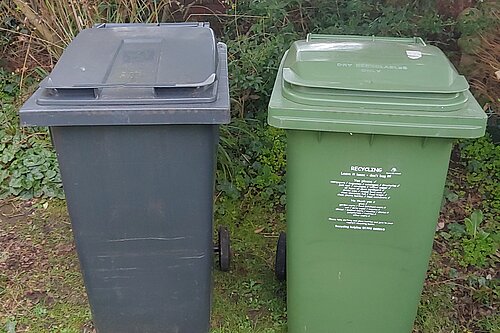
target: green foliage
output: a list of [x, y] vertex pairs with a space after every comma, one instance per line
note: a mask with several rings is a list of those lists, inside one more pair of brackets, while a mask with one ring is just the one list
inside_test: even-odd
[[288, 0], [284, 1], [274, 0], [266, 0], [252, 1], [248, 0], [235, 2], [229, 13], [223, 37], [228, 46], [229, 54], [229, 71], [233, 101], [233, 111], [235, 115], [252, 117], [261, 120], [265, 119], [267, 105], [272, 89], [281, 57], [293, 41], [304, 37], [307, 33], [350, 34], [388, 36], [421, 36], [425, 39], [452, 45], [456, 35], [454, 20], [441, 18], [428, 3], [410, 2], [399, 5], [392, 5], [384, 1], [339, 0], [333, 3], [329, 0]]
[[[466, 279], [466, 283], [471, 289], [471, 295], [474, 300], [489, 307], [494, 307], [499, 299], [500, 286], [499, 282], [492, 274], [488, 274], [485, 276], [472, 274], [468, 274]], [[494, 319], [493, 317], [490, 319]]]
[[465, 224], [465, 229], [466, 233], [474, 238], [476, 238], [480, 232], [479, 225], [482, 223], [484, 215], [483, 215], [482, 211], [475, 211], [471, 214], [470, 218], [465, 218], [464, 222]]
[[453, 21], [441, 18], [430, 5], [420, 2], [404, 2], [400, 4], [391, 4], [386, 1], [373, 1], [351, 0], [338, 1], [333, 5], [329, 0], [322, 0], [315, 6], [311, 6], [305, 16], [310, 20], [309, 31], [333, 34], [349, 34], [391, 36], [421, 36], [428, 40], [438, 40], [445, 43], [453, 36]]
[[[478, 139], [468, 140], [462, 140], [459, 144], [460, 149], [466, 171], [466, 178], [468, 185], [474, 188], [478, 188], [483, 197], [481, 204], [483, 211], [474, 211], [469, 217], [464, 219], [464, 224], [456, 223], [448, 224], [448, 233], [444, 232], [440, 234], [446, 239], [452, 238], [456, 241], [453, 252], [459, 263], [465, 267], [469, 266], [484, 267], [492, 263], [490, 259], [495, 253], [499, 246], [499, 226], [497, 221], [500, 210], [500, 146], [494, 144], [488, 135]], [[453, 198], [453, 194], [445, 193], [447, 197]]]
[[465, 267], [471, 265], [479, 267], [483, 267], [489, 265], [489, 259], [496, 251], [498, 247], [498, 237], [487, 232], [480, 227], [483, 222], [484, 217], [482, 211], [474, 211], [469, 218], [465, 218], [464, 225], [454, 223], [449, 225], [448, 228], [451, 235], [460, 239], [459, 244], [459, 249], [454, 252], [460, 264]]
[[256, 157], [256, 162], [253, 163], [251, 167], [253, 179], [252, 185], [259, 191], [262, 198], [274, 202], [279, 200], [280, 204], [284, 205], [285, 201], [285, 184], [284, 180], [286, 167], [285, 157], [286, 149], [285, 134], [283, 130], [277, 129], [266, 125], [263, 133], [259, 136], [260, 140], [251, 144], [248, 152]]
[[[498, 333], [500, 326], [500, 314], [497, 313], [490, 316], [487, 316], [478, 320], [478, 326], [485, 332], [487, 332]], [[497, 289], [497, 298], [499, 293]]]
[[240, 117], [247, 115], [262, 119], [273, 87], [275, 76], [279, 66], [279, 61], [285, 50], [292, 40], [290, 36], [279, 34], [271, 36], [260, 35], [251, 37], [244, 35], [234, 40], [227, 40], [228, 47], [230, 51], [228, 67], [229, 68], [231, 87], [231, 94], [235, 103], [233, 105], [233, 115]]
[[490, 234], [479, 228], [479, 224], [483, 221], [483, 213], [480, 211], [475, 211], [470, 218], [465, 218], [465, 228], [467, 235], [462, 240], [463, 252], [464, 250], [463, 256], [459, 261], [464, 266], [472, 265], [480, 267], [486, 266], [488, 257], [494, 254], [496, 250], [495, 242], [494, 241]]
[[482, 0], [476, 8], [468, 8], [459, 15], [456, 26], [461, 35], [458, 42], [462, 50], [467, 53], [474, 53], [481, 44], [481, 35], [484, 35], [486, 32], [491, 31], [495, 32], [499, 24], [497, 15], [500, 8], [499, 4], [495, 4], [494, 2], [482, 2]]
[[231, 147], [225, 146], [225, 150], [231, 157], [233, 162], [231, 168], [232, 172], [231, 177], [219, 178], [218, 180], [217, 189], [223, 192], [229, 198], [236, 199], [243, 195], [256, 195], [260, 198], [268, 201], [271, 207], [277, 204], [285, 204], [285, 180], [286, 164], [285, 160], [286, 148], [285, 134], [283, 130], [267, 126], [263, 126], [260, 122], [254, 121], [247, 121], [245, 122], [240, 122], [238, 128], [243, 129], [244, 135], [233, 136], [233, 142]]
[[[247, 116], [263, 120], [281, 58], [283, 54], [293, 40], [300, 38], [290, 20], [288, 11], [291, 3], [297, 4], [297, 1], [242, 1], [229, 12], [234, 15], [234, 19], [226, 22], [223, 38], [228, 46], [228, 64], [231, 86], [231, 95], [235, 102], [233, 106], [233, 114], [240, 117]], [[240, 17], [241, 13], [245, 13]]]
[[471, 186], [478, 187], [481, 192], [487, 199], [483, 201], [486, 210], [492, 217], [500, 213], [500, 146], [493, 143], [488, 135], [481, 138], [473, 140], [465, 140], [460, 143], [460, 147], [462, 156], [466, 161], [467, 175], [467, 181]]
[[0, 125], [0, 198], [12, 195], [27, 198], [44, 196], [63, 198], [62, 186], [57, 165], [56, 156], [51, 146], [46, 129], [23, 129], [19, 127], [19, 119], [14, 101], [18, 94], [19, 78], [13, 74], [0, 70], [0, 98], [1, 102]]
[[414, 332], [436, 333], [447, 332], [462, 332], [457, 330], [456, 330], [460, 325], [454, 321], [451, 313], [454, 311], [452, 299], [453, 293], [451, 286], [444, 284], [440, 284], [438, 285], [432, 285], [424, 289], [418, 309], [418, 313], [415, 322], [415, 328], [417, 328]]

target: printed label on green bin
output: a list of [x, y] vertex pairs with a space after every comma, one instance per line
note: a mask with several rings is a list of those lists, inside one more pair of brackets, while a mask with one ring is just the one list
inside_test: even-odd
[[351, 165], [349, 170], [340, 172], [339, 178], [329, 181], [331, 185], [338, 187], [339, 191], [337, 195], [340, 199], [338, 204], [333, 211], [333, 216], [329, 217], [329, 221], [333, 222], [336, 229], [383, 232], [394, 223], [387, 218], [390, 213], [387, 204], [393, 194], [399, 190], [400, 186], [398, 179], [401, 173], [395, 166], [386, 171], [381, 167]]

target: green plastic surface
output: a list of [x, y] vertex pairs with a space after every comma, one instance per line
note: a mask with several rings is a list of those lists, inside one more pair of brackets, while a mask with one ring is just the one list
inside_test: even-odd
[[439, 48], [426, 44], [419, 38], [410, 39], [406, 38], [386, 38], [354, 36], [318, 35], [309, 35], [307, 40], [293, 43], [285, 59], [283, 67], [283, 76], [286, 81], [292, 84], [309, 87], [336, 88], [350, 90], [402, 92], [451, 93], [468, 90], [469, 86], [464, 77], [458, 74], [453, 66]]
[[290, 333], [411, 333], [432, 247], [433, 237], [439, 212], [453, 138], [479, 137], [484, 134], [487, 117], [470, 92], [464, 78], [458, 74], [441, 51], [424, 43], [420, 38], [383, 38], [356, 36], [332, 36], [310, 35], [307, 40], [294, 43], [282, 61], [269, 105], [269, 125], [287, 129], [287, 255], [288, 329]]
[[377, 134], [466, 138], [483, 136], [487, 116], [470, 93], [465, 78], [459, 75], [443, 53], [436, 47], [427, 45], [419, 38], [384, 38], [353, 36], [310, 35], [306, 41], [296, 41], [284, 57], [280, 67], [269, 105], [269, 123], [279, 128]]
[[287, 295], [288, 333], [411, 333], [432, 247], [433, 237], [439, 212], [452, 143], [452, 139], [407, 137], [290, 130], [287, 134], [288, 140], [287, 163]]

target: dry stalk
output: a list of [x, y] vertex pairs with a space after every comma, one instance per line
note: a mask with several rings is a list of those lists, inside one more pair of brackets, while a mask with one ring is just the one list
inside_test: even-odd
[[32, 41], [32, 36], [30, 36], [30, 38], [28, 41], [28, 45], [27, 47], [25, 56], [21, 73], [20, 81], [19, 86], [19, 90], [22, 91], [25, 74], [27, 69], [26, 64], [27, 64], [28, 56], [29, 55]]
[[[39, 33], [42, 38], [53, 43], [55, 42], [53, 35], [50, 31], [40, 20], [36, 12], [34, 12], [30, 6], [26, 2], [19, 0], [12, 0], [17, 7], [24, 16], [29, 23], [33, 25], [33, 26]], [[4, 8], [5, 8], [11, 12], [13, 16], [17, 16], [16, 9], [11, 7], [7, 3], [3, 3]]]
[[45, 45], [49, 45], [59, 49], [62, 50], [65, 48], [48, 40], [38, 37], [34, 36], [24, 33], [11, 29], [4, 28], [0, 27], [0, 31], [3, 31], [19, 35], [25, 37], [30, 37], [35, 40], [37, 40], [43, 44]]
[[469, 78], [470, 84], [479, 95], [484, 97], [491, 102], [490, 106], [494, 113], [500, 114], [500, 80], [497, 73], [500, 71], [500, 37], [496, 34], [491, 34], [486, 36], [481, 36], [481, 45], [475, 55], [477, 58], [475, 69]]

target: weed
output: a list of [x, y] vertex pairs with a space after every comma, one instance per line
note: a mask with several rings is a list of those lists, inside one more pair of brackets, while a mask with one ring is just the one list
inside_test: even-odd
[[41, 304], [36, 304], [34, 308], [33, 307], [33, 312], [34, 316], [38, 318], [42, 318], [46, 316], [48, 311], [46, 307], [45, 307]]
[[463, 256], [458, 261], [464, 266], [472, 265], [480, 267], [486, 266], [488, 262], [488, 258], [496, 252], [497, 246], [494, 241], [493, 237], [489, 237], [490, 234], [482, 230], [480, 230], [473, 236], [469, 234], [462, 241], [463, 252]]
[[[464, 219], [464, 225], [456, 223], [449, 224], [448, 228], [450, 235], [456, 239], [460, 239], [458, 249], [454, 250], [454, 254], [460, 264], [465, 267], [472, 265], [478, 267], [483, 267], [489, 265], [489, 259], [496, 251], [498, 247], [498, 235], [493, 235], [483, 230], [480, 226], [482, 223], [484, 217], [482, 211], [474, 211], [470, 217]], [[445, 238], [449, 238], [446, 233], [441, 233]]]

